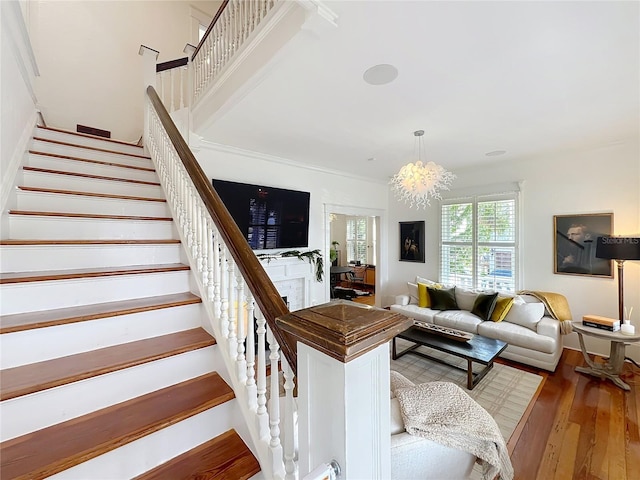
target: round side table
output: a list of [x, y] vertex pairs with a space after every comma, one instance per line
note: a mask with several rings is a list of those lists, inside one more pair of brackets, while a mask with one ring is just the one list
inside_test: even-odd
[[[630, 390], [630, 386], [619, 377], [624, 364], [626, 343], [636, 342], [640, 340], [640, 333], [629, 335], [622, 334], [620, 331], [612, 332], [605, 330], [592, 327], [584, 326], [581, 321], [574, 321], [572, 324], [573, 330], [578, 334], [581, 350], [588, 366], [584, 367], [579, 366], [575, 368], [575, 371], [598, 377], [602, 379], [608, 378], [619, 387], [625, 390]], [[595, 363], [588, 354], [584, 342], [583, 335], [586, 335], [610, 341], [610, 356], [606, 363], [603, 364]]]

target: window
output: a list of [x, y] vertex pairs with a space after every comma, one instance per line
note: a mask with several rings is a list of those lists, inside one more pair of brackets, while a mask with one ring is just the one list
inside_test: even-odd
[[350, 262], [355, 262], [359, 261], [364, 264], [367, 264], [367, 217], [347, 217], [346, 226], [346, 239], [347, 261]]
[[507, 194], [488, 196], [479, 196], [443, 201], [441, 215], [441, 254], [440, 277], [441, 282], [466, 288], [510, 292], [515, 292], [517, 287], [518, 256], [517, 247], [517, 192]]

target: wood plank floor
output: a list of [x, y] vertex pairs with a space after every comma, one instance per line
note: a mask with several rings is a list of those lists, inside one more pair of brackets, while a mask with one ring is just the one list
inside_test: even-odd
[[506, 361], [500, 362], [546, 376], [545, 382], [517, 439], [511, 457], [517, 480], [581, 479], [596, 480], [640, 480], [640, 368], [626, 362], [622, 379], [631, 386], [631, 391], [625, 392], [610, 382], [575, 372], [575, 366], [586, 364], [579, 351], [565, 349], [555, 373], [545, 372]]

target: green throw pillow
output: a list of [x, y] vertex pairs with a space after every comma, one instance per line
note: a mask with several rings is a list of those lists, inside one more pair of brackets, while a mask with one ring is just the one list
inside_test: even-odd
[[497, 301], [498, 293], [490, 294], [482, 294], [482, 293], [477, 296], [472, 309], [470, 312], [479, 317], [483, 320], [489, 320], [493, 311], [494, 311]]
[[427, 286], [427, 290], [431, 303], [431, 309], [436, 310], [455, 310], [459, 309], [456, 301], [455, 292], [455, 286], [449, 289], [441, 288], [440, 289]]

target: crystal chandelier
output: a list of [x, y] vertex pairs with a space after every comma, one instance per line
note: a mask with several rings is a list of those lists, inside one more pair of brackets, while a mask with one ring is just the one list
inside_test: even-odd
[[454, 174], [446, 170], [445, 168], [430, 161], [426, 163], [422, 162], [422, 153], [424, 149], [423, 130], [414, 131], [418, 153], [418, 160], [414, 163], [409, 163], [401, 168], [399, 172], [393, 176], [390, 182], [392, 189], [398, 198], [413, 207], [414, 205], [418, 208], [430, 205], [430, 199], [442, 199], [438, 190], [449, 190], [450, 183], [456, 178]]

